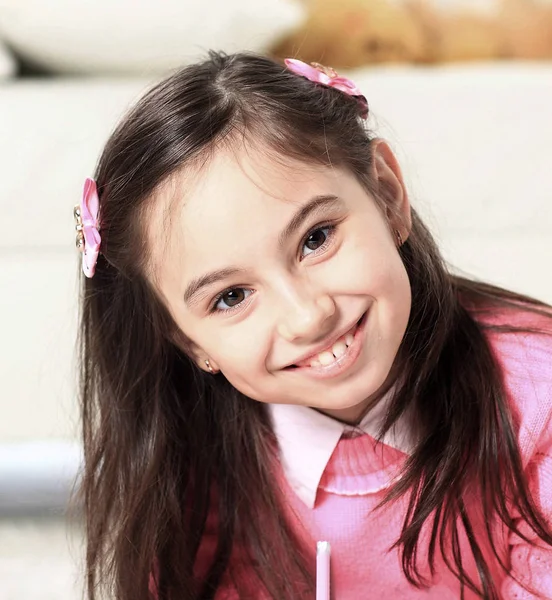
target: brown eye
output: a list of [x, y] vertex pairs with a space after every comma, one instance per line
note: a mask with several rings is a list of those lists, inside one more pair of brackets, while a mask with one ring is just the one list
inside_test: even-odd
[[302, 246], [308, 250], [303, 252], [303, 257], [314, 252], [324, 246], [331, 236], [335, 228], [334, 226], [326, 226], [317, 229], [311, 232], [305, 239], [305, 240]]
[[244, 288], [233, 288], [222, 293], [216, 300], [214, 306], [215, 310], [225, 311], [238, 306], [250, 295], [251, 291]]
[[306, 241], [307, 247], [311, 250], [315, 250], [319, 247], [325, 242], [326, 238], [326, 234], [324, 234], [322, 230], [318, 230], [309, 235]]
[[244, 291], [241, 289], [234, 289], [236, 290], [231, 290], [227, 292], [222, 296], [221, 300], [223, 300], [227, 306], [231, 307], [236, 305], [240, 303], [245, 297]]

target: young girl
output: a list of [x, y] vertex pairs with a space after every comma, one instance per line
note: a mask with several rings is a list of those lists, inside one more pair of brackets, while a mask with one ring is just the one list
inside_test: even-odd
[[[85, 456], [83, 485], [87, 533], [87, 587], [90, 600], [103, 590], [118, 600], [259, 599], [292, 600], [314, 598], [317, 541], [331, 546], [331, 595], [336, 600], [427, 598], [446, 600], [461, 598], [552, 598], [552, 311], [546, 305], [502, 289], [453, 276], [447, 270], [428, 230], [410, 205], [399, 165], [388, 145], [366, 130], [367, 101], [354, 83], [321, 66], [289, 60], [283, 66], [260, 56], [211, 54], [207, 61], [184, 68], [148, 92], [111, 135], [75, 216], [85, 272], [81, 328], [81, 385]], [[318, 598], [326, 594], [320, 577]]]

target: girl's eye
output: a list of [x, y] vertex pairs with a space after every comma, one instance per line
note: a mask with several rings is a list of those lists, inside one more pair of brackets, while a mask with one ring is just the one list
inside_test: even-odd
[[252, 293], [252, 291], [244, 288], [233, 288], [223, 292], [215, 298], [213, 305], [213, 311], [227, 311], [237, 307]]
[[319, 251], [327, 246], [331, 239], [335, 230], [335, 225], [329, 225], [317, 228], [307, 235], [303, 243], [303, 247], [309, 251], [303, 253], [303, 257], [313, 253]]

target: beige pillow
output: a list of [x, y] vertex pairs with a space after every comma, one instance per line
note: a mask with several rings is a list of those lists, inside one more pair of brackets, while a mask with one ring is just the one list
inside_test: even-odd
[[66, 73], [108, 74], [112, 73], [141, 75], [163, 72], [195, 60], [209, 49], [232, 51], [240, 50], [265, 51], [281, 36], [302, 22], [304, 11], [299, 0], [86, 0], [77, 3], [71, 0], [0, 0], [0, 33], [21, 56], [32, 63], [51, 72]]

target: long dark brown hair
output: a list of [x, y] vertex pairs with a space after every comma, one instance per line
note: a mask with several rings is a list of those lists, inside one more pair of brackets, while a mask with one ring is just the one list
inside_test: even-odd
[[[298, 77], [270, 59], [250, 54], [227, 55], [211, 52], [207, 60], [178, 71], [142, 97], [109, 138], [96, 172], [100, 201], [102, 246], [94, 278], [84, 280], [80, 329], [80, 375], [85, 465], [81, 489], [85, 509], [87, 542], [87, 598], [94, 600], [105, 591], [116, 600], [148, 600], [152, 573], [160, 600], [212, 599], [230, 568], [229, 557], [235, 544], [242, 546], [260, 589], [276, 600], [293, 600], [313, 594], [312, 560], [282, 515], [281, 498], [273, 483], [275, 442], [264, 405], [240, 394], [222, 375], [208, 376], [174, 343], [176, 326], [146, 275], [149, 253], [143, 228], [146, 211], [160, 185], [192, 161], [206, 162], [219, 144], [245, 138], [259, 141], [276, 156], [290, 156], [304, 161], [341, 166], [349, 170], [382, 207], [391, 206], [385, 190], [377, 190], [371, 176], [371, 133], [365, 129], [354, 98]], [[398, 545], [406, 577], [416, 586], [425, 585], [416, 559], [421, 528], [427, 522], [433, 523], [429, 549], [430, 565], [438, 550], [463, 584], [485, 598], [499, 597], [462, 497], [468, 485], [478, 484], [486, 524], [500, 519], [510, 531], [516, 531], [510, 510], [512, 505], [545, 543], [552, 544], [551, 534], [528, 491], [502, 375], [489, 343], [484, 314], [517, 309], [550, 315], [546, 305], [495, 287], [455, 276], [448, 271], [428, 231], [414, 210], [411, 235], [400, 250], [412, 287], [412, 309], [406, 333], [394, 365], [403, 373], [383, 430], [387, 430], [407, 408], [412, 409], [420, 439], [388, 501], [408, 493], [410, 501]], [[209, 570], [198, 582], [194, 576], [194, 565], [210, 510], [217, 515], [217, 541]], [[469, 578], [458, 552], [458, 528], [466, 533], [479, 571], [479, 582]], [[253, 590], [240, 589], [240, 598], [257, 597]], [[494, 544], [490, 524], [485, 535]]]

